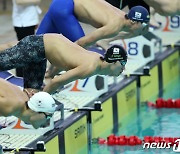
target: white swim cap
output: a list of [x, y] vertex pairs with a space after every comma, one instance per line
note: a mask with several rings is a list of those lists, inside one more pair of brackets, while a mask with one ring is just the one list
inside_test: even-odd
[[29, 108], [34, 111], [37, 112], [41, 112], [54, 113], [56, 109], [57, 105], [56, 106], [55, 101], [51, 95], [46, 92], [39, 92], [35, 94], [34, 94], [27, 103]]

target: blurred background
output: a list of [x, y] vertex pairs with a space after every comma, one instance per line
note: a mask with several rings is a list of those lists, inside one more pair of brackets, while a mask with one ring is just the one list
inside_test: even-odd
[[[12, 0], [0, 0], [0, 43], [5, 43], [9, 41], [11, 41], [16, 39], [16, 35], [14, 29], [13, 30], [12, 19]], [[48, 9], [51, 2], [51, 0], [45, 0], [45, 2], [43, 1], [41, 1], [40, 5], [39, 5], [42, 11], [42, 12], [40, 16], [40, 20], [41, 20], [43, 16], [46, 12]]]

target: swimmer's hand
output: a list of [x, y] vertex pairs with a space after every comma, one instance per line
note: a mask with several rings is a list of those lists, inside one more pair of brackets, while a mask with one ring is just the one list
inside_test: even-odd
[[110, 43], [108, 39], [102, 39], [104, 40], [100, 40], [96, 42], [96, 45], [100, 47], [106, 51], [108, 51], [106, 50], [110, 47]]
[[42, 113], [35, 113], [34, 115], [30, 117], [30, 122], [32, 126], [36, 129], [40, 128], [41, 127], [45, 127], [49, 126], [50, 122], [50, 119], [46, 119], [45, 115]]
[[30, 99], [35, 93], [36, 93], [40, 91], [40, 90], [29, 88], [24, 88], [24, 90], [22, 91], [26, 92], [26, 93]]
[[79, 40], [78, 40], [74, 42], [76, 44], [84, 48], [86, 46]]
[[93, 44], [93, 42], [89, 43], [85, 41], [87, 40], [83, 37], [81, 38], [75, 42], [76, 44], [84, 48], [85, 48]]
[[59, 85], [55, 83], [51, 80], [50, 81], [46, 86], [45, 84], [45, 86], [43, 90], [43, 91], [47, 92], [51, 94], [54, 94], [58, 88], [59, 86]]
[[56, 76], [51, 80], [49, 84], [48, 84], [44, 87], [43, 91], [47, 92], [51, 94], [54, 94], [59, 87], [63, 87], [62, 86], [67, 84], [78, 79], [83, 79], [93, 75], [94, 75], [93, 72], [94, 74], [94, 69], [95, 68], [91, 67], [90, 66], [88, 70], [86, 66], [85, 68], [83, 64], [82, 66], [79, 66], [73, 69], [69, 70], [66, 72], [60, 75]]

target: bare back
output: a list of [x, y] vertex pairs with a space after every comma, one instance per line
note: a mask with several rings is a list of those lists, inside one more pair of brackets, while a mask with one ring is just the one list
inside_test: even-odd
[[98, 53], [90, 52], [89, 52], [83, 48], [74, 43], [71, 42], [71, 41], [64, 37], [60, 34], [45, 34], [44, 37], [45, 50], [47, 59], [55, 66], [61, 68], [66, 71], [77, 67], [82, 65], [85, 67], [91, 67], [90, 64], [92, 64], [95, 69], [98, 61], [100, 56]]
[[0, 115], [3, 115], [7, 110], [11, 110], [12, 108], [14, 109], [13, 114], [19, 113], [22, 108], [23, 108], [25, 100], [27, 99], [22, 91], [16, 86], [1, 78], [0, 79], [0, 107], [1, 105], [0, 110]]
[[97, 28], [101, 27], [102, 26], [107, 25], [107, 23], [111, 21], [115, 21], [114, 24], [118, 21], [119, 23], [119, 20], [118, 20], [116, 21], [115, 19], [119, 19], [122, 16], [120, 15], [124, 16], [124, 12], [114, 7], [108, 3], [103, 0], [74, 0], [75, 6], [74, 10], [76, 15], [81, 22], [89, 23], [90, 24]]

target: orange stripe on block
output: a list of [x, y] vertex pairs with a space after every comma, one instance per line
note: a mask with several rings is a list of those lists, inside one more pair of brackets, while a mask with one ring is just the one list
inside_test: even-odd
[[126, 49], [127, 51], [127, 47], [125, 42], [123, 38], [122, 41], [125, 51]]
[[12, 128], [15, 129], [26, 129], [26, 128], [21, 126], [20, 123], [21, 125], [21, 120], [19, 118], [17, 124]]
[[74, 85], [72, 89], [69, 91], [77, 91], [75, 92], [79, 91], [83, 91], [77, 88], [78, 84], [78, 80], [76, 80]]
[[168, 17], [166, 17], [166, 24], [163, 30], [163, 31], [167, 32], [172, 30], [169, 29], [169, 24], [170, 22]]

